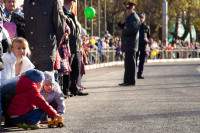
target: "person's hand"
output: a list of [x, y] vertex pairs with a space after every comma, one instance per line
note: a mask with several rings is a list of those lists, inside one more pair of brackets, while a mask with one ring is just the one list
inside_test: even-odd
[[62, 120], [63, 118], [64, 117], [60, 114], [58, 114], [58, 120]]
[[127, 21], [123, 20], [122, 19], [121, 24], [123, 24]]
[[124, 27], [125, 30], [127, 27]]
[[20, 74], [22, 75], [20, 76], [23, 76], [27, 73], [25, 72]]

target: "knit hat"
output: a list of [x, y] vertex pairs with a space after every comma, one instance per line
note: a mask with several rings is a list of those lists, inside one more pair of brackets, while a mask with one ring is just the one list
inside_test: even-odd
[[31, 69], [27, 71], [26, 72], [24, 76], [25, 77], [29, 78], [30, 79], [36, 83], [43, 81], [45, 78], [43, 72], [36, 69]]
[[43, 83], [43, 84], [52, 83], [54, 84], [55, 80], [54, 76], [54, 72], [46, 71], [44, 73], [45, 79]]

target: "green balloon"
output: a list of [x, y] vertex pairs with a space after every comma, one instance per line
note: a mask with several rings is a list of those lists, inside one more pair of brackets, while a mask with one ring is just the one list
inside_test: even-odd
[[87, 7], [84, 12], [85, 16], [90, 19], [91, 17], [92, 19], [95, 15], [95, 9], [92, 7]]

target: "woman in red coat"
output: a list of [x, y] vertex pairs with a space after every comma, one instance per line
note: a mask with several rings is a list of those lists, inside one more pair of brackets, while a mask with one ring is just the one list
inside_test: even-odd
[[40, 128], [37, 125], [38, 121], [44, 117], [46, 112], [49, 117], [53, 117], [57, 116], [57, 112], [48, 104], [40, 93], [41, 84], [44, 79], [44, 74], [40, 71], [35, 69], [31, 69], [31, 70], [26, 71], [25, 75], [21, 76], [17, 84], [16, 89], [16, 94], [12, 100], [7, 111], [7, 113], [10, 117], [12, 121], [15, 124], [19, 127], [21, 127], [25, 129], [31, 128], [32, 129], [36, 129]]

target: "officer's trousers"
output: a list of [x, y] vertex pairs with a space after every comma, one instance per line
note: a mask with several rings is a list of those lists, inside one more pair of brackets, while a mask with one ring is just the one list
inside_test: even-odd
[[124, 65], [125, 69], [124, 76], [124, 83], [131, 84], [135, 85], [136, 79], [135, 81], [136, 75], [135, 71], [136, 73], [136, 52], [125, 52], [125, 60]]
[[138, 67], [137, 62], [139, 56], [139, 64], [137, 76], [142, 76], [144, 68], [145, 59], [146, 55], [146, 49], [140, 49], [136, 54], [136, 67], [137, 65]]

